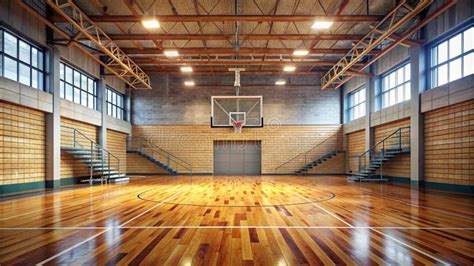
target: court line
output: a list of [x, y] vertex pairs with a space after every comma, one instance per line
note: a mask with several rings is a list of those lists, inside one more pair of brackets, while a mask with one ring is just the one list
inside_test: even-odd
[[301, 226], [297, 225], [293, 226], [267, 226], [263, 225], [231, 226], [188, 226], [184, 225], [180, 226], [170, 226], [126, 226], [104, 227], [8, 227], [0, 228], [0, 230], [74, 230], [96, 230], [127, 229], [381, 229], [404, 230], [469, 230], [467, 231], [474, 230], [474, 227], [411, 227], [389, 226], [379, 226], [377, 227], [363, 226]]
[[[369, 228], [370, 230], [378, 233], [382, 235], [387, 238], [391, 239], [396, 242], [406, 247], [422, 254], [436, 261], [445, 265], [449, 265], [450, 264], [429, 254], [419, 249], [404, 242], [393, 237], [374, 228]], [[345, 221], [341, 218], [322, 207], [317, 204], [313, 204], [345, 224], [351, 227], [351, 229], [355, 227], [349, 223]]]
[[437, 258], [423, 251], [404, 242], [395, 238], [376, 229], [373, 229], [373, 228], [369, 230], [371, 230], [380, 234], [406, 247], [411, 249], [428, 257], [442, 264], [446, 265], [450, 265], [451, 264], [447, 262]]
[[[89, 201], [80, 203], [71, 204], [67, 204], [59, 206], [50, 207], [33, 211], [27, 212], [12, 216], [0, 218], [0, 221], [8, 220], [22, 216], [31, 214], [44, 211], [47, 210], [63, 208], [68, 207], [78, 206], [82, 204], [85, 204], [90, 203], [90, 199]], [[32, 198], [42, 196], [44, 196], [48, 194], [57, 193], [55, 192], [51, 192], [49, 193], [45, 193], [41, 195], [33, 195], [31, 196]], [[74, 189], [63, 189], [65, 190], [56, 191], [59, 193], [72, 190]], [[86, 186], [82, 187], [78, 187], [77, 189], [84, 189], [89, 187], [91, 186]], [[110, 189], [113, 190], [118, 190], [121, 188], [119, 187], [114, 187]], [[128, 192], [134, 194], [137, 192]], [[24, 198], [31, 198], [29, 197], [21, 197]], [[102, 195], [96, 195], [99, 197]], [[0, 206], [1, 204], [3, 202], [0, 202]]]
[[[67, 253], [76, 248], [105, 233], [106, 233], [114, 228], [112, 227], [108, 227], [108, 228], [84, 240], [64, 250], [63, 251], [40, 262], [36, 265], [43, 265]], [[152, 210], [161, 205], [164, 205], [161, 203], [157, 203], [159, 204], [156, 204], [152, 207], [146, 210], [138, 215], [133, 217], [127, 221], [118, 226], [117, 228], [121, 228], [125, 225], [134, 220], [142, 216]], [[183, 191], [176, 191], [178, 192], [174, 193], [165, 199], [166, 200], [178, 194], [183, 193]]]
[[341, 218], [334, 214], [330, 212], [318, 204], [315, 203], [314, 205], [325, 212], [331, 216], [335, 218], [341, 222], [352, 228], [355, 227], [349, 223], [345, 221]]

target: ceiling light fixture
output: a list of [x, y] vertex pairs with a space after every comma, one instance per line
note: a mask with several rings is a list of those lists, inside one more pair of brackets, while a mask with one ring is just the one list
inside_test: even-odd
[[179, 54], [177, 50], [165, 50], [164, 53], [165, 56], [170, 57], [175, 57], [179, 56]]
[[279, 80], [275, 82], [275, 85], [281, 85], [279, 86], [284, 85], [286, 84], [286, 81], [284, 80]]
[[145, 18], [142, 20], [142, 24], [145, 28], [149, 29], [153, 29], [158, 28], [160, 27], [160, 23], [154, 18]]
[[296, 70], [296, 67], [294, 66], [286, 66], [282, 69], [287, 72], [291, 72]]
[[184, 66], [180, 68], [182, 72], [193, 72], [193, 71], [192, 67], [188, 66]]
[[302, 50], [295, 50], [293, 53], [294, 56], [304, 56], [308, 55], [309, 51], [304, 49], [300, 49]]
[[311, 28], [314, 29], [327, 29], [334, 23], [331, 21], [315, 21], [312, 26]]
[[193, 81], [186, 81], [185, 80], [184, 85], [189, 87], [190, 86], [194, 86], [195, 84], [195, 82]]

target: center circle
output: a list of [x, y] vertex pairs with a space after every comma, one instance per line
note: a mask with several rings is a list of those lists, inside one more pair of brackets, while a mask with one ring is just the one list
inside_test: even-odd
[[146, 190], [136, 196], [142, 200], [166, 204], [208, 207], [264, 207], [277, 206], [296, 205], [314, 203], [326, 201], [335, 197], [335, 193], [317, 188], [317, 183], [312, 178], [305, 178], [269, 176], [227, 176], [205, 177], [193, 177], [190, 183], [190, 188], [169, 197], [163, 200], [162, 191], [157, 188]]

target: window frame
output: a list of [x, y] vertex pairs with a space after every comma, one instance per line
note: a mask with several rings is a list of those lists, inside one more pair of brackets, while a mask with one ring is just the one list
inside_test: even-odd
[[[347, 98], [347, 109], [346, 107], [347, 122], [349, 122], [363, 117], [366, 116], [366, 112], [367, 112], [366, 108], [367, 94], [367, 89], [365, 85], [362, 86], [348, 93]], [[357, 93], [362, 92], [360, 91], [365, 90], [364, 95], [365, 95], [364, 100], [356, 104], [352, 105], [353, 99]], [[354, 117], [353, 111], [357, 108], [361, 106], [362, 105], [364, 105], [364, 109], [365, 111], [363, 115], [358, 117]]]
[[[411, 99], [411, 68], [411, 64], [409, 60], [405, 60], [389, 70], [380, 76], [380, 91], [379, 95], [380, 103], [380, 110], [402, 103]], [[409, 87], [408, 94], [408, 98], [404, 97], [405, 98], [401, 101], [398, 100], [398, 96], [397, 89], [402, 87], [403, 91], [403, 94], [405, 94], [404, 86], [408, 83]], [[395, 103], [390, 105], [385, 105], [384, 95], [388, 94], [390, 98], [390, 91], [395, 91]], [[395, 73], [394, 80], [395, 78], [395, 86], [386, 90], [384, 89], [385, 79], [387, 79], [390, 84], [390, 75]], [[403, 69], [403, 75], [404, 77], [402, 83], [398, 83], [398, 74], [397, 72], [401, 69]], [[405, 67], [410, 66], [409, 72], [410, 74], [410, 78], [407, 80], [405, 76]]]
[[[21, 34], [9, 29], [0, 23], [0, 76], [2, 77], [36, 89], [40, 91], [47, 91], [47, 78], [48, 74], [47, 67], [47, 50], [43, 47], [35, 42], [25, 37]], [[5, 33], [7, 33], [16, 39], [16, 55], [13, 56], [5, 52]], [[16, 65], [16, 80], [5, 76], [5, 61], [6, 59], [14, 61]], [[29, 51], [29, 62], [24, 61], [21, 55], [20, 43], [25, 43], [28, 47]], [[21, 81], [22, 76], [20, 72], [22, 66], [26, 66], [29, 71], [28, 83]], [[33, 55], [33, 50], [36, 50], [36, 66], [32, 63], [34, 62]], [[33, 79], [33, 75], [36, 71], [36, 79]], [[34, 85], [34, 81], [36, 81], [36, 85]]]
[[[107, 85], [106, 86], [106, 91], [105, 95], [106, 99], [106, 114], [117, 119], [124, 120], [125, 122], [125, 116], [126, 112], [125, 105], [125, 95], [122, 93]], [[109, 93], [111, 93], [116, 99], [115, 98], [115, 103], [109, 101]], [[120, 106], [118, 103], [118, 99], [120, 98], [121, 99], [120, 103], [122, 104]], [[109, 111], [109, 105], [110, 106], [111, 114]], [[119, 112], [120, 110], [120, 114], [119, 116]]]
[[[87, 108], [94, 110], [98, 110], [98, 102], [97, 83], [97, 79], [93, 76], [66, 61], [62, 59], [60, 61], [59, 70], [60, 98], [83, 106]], [[71, 81], [66, 76], [66, 69], [71, 69]], [[69, 98], [66, 89], [69, 85], [71, 88], [71, 98]], [[83, 82], [83, 77], [87, 78], [86, 79], [86, 88], [82, 88]], [[89, 90], [89, 81], [92, 81], [92, 94]], [[79, 74], [79, 79], [76, 85], [75, 74], [77, 73]], [[92, 96], [92, 106], [89, 105], [90, 96]], [[61, 76], [61, 68], [63, 73]], [[85, 99], [85, 103], [83, 103], [83, 99]], [[76, 96], [76, 91], [79, 93]], [[85, 93], [85, 98], [82, 97]]]
[[[465, 32], [472, 28], [474, 31], [474, 24], [469, 24], [463, 26], [458, 29], [451, 32], [447, 35], [435, 41], [428, 46], [428, 55], [427, 60], [429, 73], [428, 74], [428, 79], [429, 89], [431, 89], [448, 84], [449, 83], [467, 76], [465, 75], [464, 62], [464, 58], [471, 54], [474, 54], [474, 48], [468, 51], [464, 51], [464, 38]], [[458, 55], [452, 58], [449, 57], [450, 49], [449, 41], [459, 34], [461, 34], [461, 53]], [[461, 59], [461, 74], [459, 78], [454, 80], [450, 80], [450, 63], [459, 59]], [[439, 63], [439, 54], [440, 53], [436, 52], [436, 66], [434, 63], [434, 50], [438, 48], [443, 42], [447, 42], [447, 58], [445, 62]], [[438, 77], [435, 74], [435, 70], [443, 66], [447, 66], [447, 73], [446, 82], [440, 85], [438, 83], [437, 79], [435, 83], [434, 79]]]

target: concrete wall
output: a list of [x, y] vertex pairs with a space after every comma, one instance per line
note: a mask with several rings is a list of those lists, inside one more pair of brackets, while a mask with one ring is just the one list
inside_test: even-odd
[[[136, 90], [132, 92], [132, 124], [141, 125], [148, 125], [159, 124], [163, 125], [182, 124], [210, 124], [211, 107], [210, 100], [212, 95], [236, 95], [233, 87], [234, 75], [219, 75], [215, 76], [207, 75], [194, 75], [190, 77], [179, 75], [158, 75], [151, 78], [153, 90]], [[341, 124], [341, 114], [340, 91], [321, 91], [319, 86], [321, 78], [317, 75], [286, 76], [258, 75], [242, 75], [240, 95], [263, 95], [263, 110], [265, 123], [274, 123], [278, 120], [280, 124]], [[196, 87], [185, 87], [183, 83], [188, 79], [192, 79], [196, 82]], [[277, 79], [285, 79], [288, 83], [284, 86], [277, 86], [273, 85]]]

